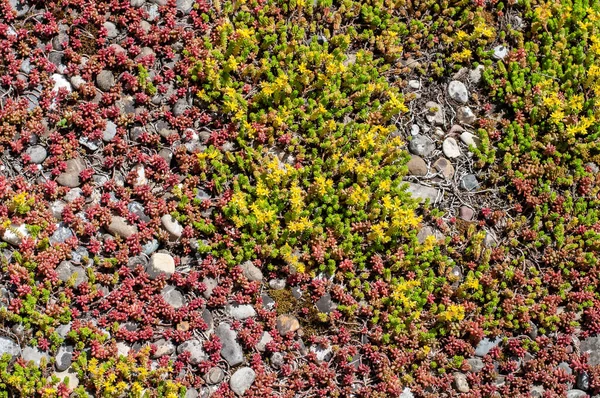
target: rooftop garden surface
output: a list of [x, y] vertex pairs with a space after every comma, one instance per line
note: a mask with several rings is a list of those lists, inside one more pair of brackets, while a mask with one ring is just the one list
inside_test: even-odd
[[0, 0], [0, 397], [539, 397], [584, 397], [600, 395], [600, 170], [600, 1], [555, 1], [203, 0]]

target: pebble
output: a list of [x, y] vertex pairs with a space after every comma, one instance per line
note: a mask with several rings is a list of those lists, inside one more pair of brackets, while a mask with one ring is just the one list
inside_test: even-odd
[[476, 120], [476, 117], [471, 108], [466, 106], [463, 106], [458, 108], [457, 113], [457, 120], [462, 124], [472, 125]]
[[461, 187], [466, 190], [468, 191], [472, 191], [476, 189], [480, 186], [479, 182], [474, 174], [465, 174], [461, 179]]
[[188, 103], [186, 99], [180, 99], [176, 101], [176, 102], [173, 106], [172, 111], [174, 116], [179, 116], [183, 114], [187, 109], [189, 107]]
[[87, 273], [83, 267], [74, 265], [68, 261], [62, 261], [55, 270], [57, 272], [59, 280], [66, 282], [71, 279], [72, 276], [75, 275], [74, 286], [76, 288], [82, 283], [88, 281]]
[[213, 289], [218, 285], [218, 283], [216, 279], [208, 277], [205, 277], [202, 282], [206, 287], [206, 289], [203, 293], [203, 296], [207, 299], [209, 299], [212, 294]]
[[411, 389], [409, 387], [405, 387], [401, 394], [400, 394], [399, 398], [414, 398], [414, 396]]
[[412, 197], [416, 199], [420, 199], [425, 200], [429, 199], [431, 203], [435, 202], [439, 194], [439, 190], [435, 188], [409, 182], [408, 185], [407, 192], [411, 193]]
[[452, 137], [447, 137], [444, 141], [442, 145], [442, 149], [445, 156], [449, 158], [456, 158], [461, 156], [461, 152], [458, 144], [456, 140]]
[[483, 71], [485, 69], [483, 65], [478, 65], [478, 66], [470, 71], [469, 72], [469, 78], [470, 82], [474, 84], [478, 84], [481, 80]]
[[114, 39], [119, 35], [119, 31], [114, 23], [109, 21], [106, 21], [103, 25], [103, 26], [107, 31], [107, 38], [110, 40]]
[[177, 352], [180, 354], [184, 352], [190, 352], [190, 362], [192, 365], [196, 365], [209, 358], [204, 351], [202, 342], [198, 340], [190, 340], [183, 343], [177, 348]]
[[325, 293], [315, 304], [318, 310], [322, 313], [329, 313], [333, 311], [337, 308], [337, 305], [333, 302], [330, 294], [329, 293]]
[[205, 381], [209, 384], [215, 385], [220, 383], [223, 381], [225, 374], [223, 370], [221, 368], [217, 367], [213, 367], [208, 370], [208, 371], [204, 377]]
[[131, 349], [128, 345], [122, 342], [119, 342], [116, 344], [117, 348], [117, 356], [122, 356], [127, 357]]
[[410, 175], [417, 176], [425, 176], [428, 172], [428, 168], [426, 162], [419, 156], [415, 155], [411, 155], [411, 158], [407, 164], [408, 170]]
[[159, 243], [156, 239], [152, 239], [152, 240], [142, 245], [142, 251], [145, 255], [149, 256], [153, 254], [160, 247]]
[[72, 92], [72, 87], [71, 85], [62, 74], [58, 73], [56, 73], [51, 76], [54, 82], [53, 90], [51, 90], [55, 93], [57, 92], [62, 88], [66, 89], [69, 93]]
[[422, 135], [417, 135], [412, 138], [409, 144], [410, 151], [414, 154], [422, 157], [426, 157], [430, 155], [435, 149], [435, 143], [429, 137]]
[[173, 258], [171, 255], [164, 253], [154, 253], [151, 257], [146, 271], [151, 279], [157, 279], [160, 275], [164, 275], [168, 278], [175, 273], [175, 263]]
[[192, 9], [194, 4], [194, 0], [177, 0], [176, 3], [176, 9], [187, 15]]
[[586, 392], [578, 389], [572, 389], [568, 391], [566, 397], [569, 398], [588, 398], [589, 396]]
[[600, 336], [595, 337], [589, 337], [580, 341], [580, 349], [581, 353], [588, 353], [589, 355], [588, 360], [588, 364], [591, 366], [600, 365]]
[[283, 290], [286, 286], [286, 280], [284, 279], [273, 279], [269, 281], [269, 287], [274, 290]]
[[22, 0], [9, 0], [8, 4], [9, 3], [12, 9], [16, 12], [17, 18], [19, 18], [25, 16], [28, 12], [31, 6], [27, 5], [28, 1]]
[[530, 397], [535, 398], [542, 398], [545, 390], [543, 386], [532, 386], [530, 389]]
[[470, 147], [471, 145], [475, 147], [479, 147], [481, 143], [480, 138], [475, 135], [466, 131], [461, 133], [460, 138], [462, 142], [466, 145]]
[[444, 158], [438, 158], [433, 165], [433, 167], [436, 171], [441, 173], [446, 179], [451, 179], [454, 175], [455, 171], [453, 166], [449, 160]]
[[482, 357], [488, 354], [491, 349], [497, 346], [503, 340], [499, 337], [498, 337], [494, 339], [485, 338], [480, 341], [475, 350], [475, 355], [479, 357]]
[[66, 385], [69, 390], [73, 390], [77, 388], [78, 387], [80, 382], [76, 372], [73, 370], [69, 369], [59, 372], [55, 372], [54, 371], [53, 376], [57, 378], [62, 382], [65, 382], [68, 378], [68, 382], [66, 384]]
[[309, 351], [315, 353], [318, 362], [329, 361], [333, 355], [333, 351], [331, 347], [328, 347], [324, 348], [319, 344], [318, 344], [311, 345]]
[[590, 385], [589, 384], [590, 379], [588, 373], [584, 372], [582, 372], [577, 375], [576, 383], [576, 387], [581, 390], [586, 391], [588, 390]]
[[65, 346], [61, 346], [58, 350], [55, 359], [55, 368], [59, 371], [64, 371], [70, 367], [72, 363], [72, 358], [74, 350], [74, 346], [69, 345]]
[[177, 220], [169, 214], [167, 214], [161, 217], [161, 221], [164, 228], [169, 233], [172, 240], [176, 240], [180, 238], [183, 232], [183, 228]]
[[262, 294], [261, 296], [263, 309], [264, 308], [267, 308], [265, 309], [271, 310], [274, 308], [275, 302], [271, 297], [266, 294]]
[[101, 71], [100, 71], [96, 78], [96, 83], [98, 87], [99, 88], [104, 91], [110, 91], [110, 90], [115, 84], [115, 78], [112, 72], [108, 70], [103, 70]]
[[205, 330], [206, 334], [211, 335], [214, 331], [214, 320], [212, 314], [209, 310], [205, 308], [202, 313], [202, 318], [206, 324], [207, 325], [207, 329]]
[[137, 227], [129, 224], [126, 219], [120, 216], [113, 216], [110, 223], [107, 227], [108, 232], [112, 235], [121, 237], [126, 239], [138, 232]]
[[13, 358], [19, 355], [20, 351], [20, 348], [18, 344], [11, 339], [6, 337], [1, 337], [0, 335], [0, 357], [4, 355], [4, 354], [8, 354]]
[[132, 169], [137, 175], [134, 181], [133, 182], [133, 187], [138, 187], [143, 186], [148, 184], [148, 180], [146, 177], [145, 169], [143, 165], [139, 164], [137, 164]]
[[145, 211], [145, 207], [140, 203], [136, 201], [131, 201], [127, 206], [129, 211], [134, 214], [142, 221], [146, 222], [150, 222], [151, 218], [146, 215]]
[[467, 361], [468, 365], [469, 364], [471, 372], [477, 373], [483, 369], [485, 365], [483, 361], [479, 358], [471, 358], [467, 359]]
[[457, 135], [463, 132], [464, 130], [465, 129], [461, 126], [456, 124], [454, 124], [450, 129], [448, 132], [449, 135]]
[[453, 373], [454, 379], [454, 383], [456, 388], [459, 392], [466, 393], [470, 391], [470, 388], [468, 383], [467, 378], [465, 374], [458, 372]]
[[467, 206], [461, 206], [459, 210], [459, 217], [464, 220], [466, 221], [470, 221], [473, 219], [474, 215], [474, 210]]
[[79, 176], [80, 172], [85, 169], [85, 163], [83, 159], [78, 157], [66, 161], [66, 170], [58, 176], [56, 180], [58, 184], [71, 188], [78, 187], [81, 183]]
[[420, 81], [416, 80], [409, 80], [408, 83], [408, 85], [411, 89], [418, 90], [421, 88], [421, 84]]
[[508, 48], [502, 45], [499, 45], [493, 48], [493, 58], [497, 60], [502, 60], [507, 56], [509, 52]]
[[466, 87], [464, 83], [454, 80], [449, 83], [448, 88], [448, 93], [451, 98], [456, 101], [463, 104], [468, 102], [469, 98], [469, 94]]
[[130, 2], [131, 6], [137, 8], [141, 7], [145, 4], [145, 0], [130, 0]]
[[117, 131], [117, 127], [115, 123], [109, 120], [106, 121], [106, 126], [103, 133], [103, 138], [102, 136], [103, 141], [108, 142], [112, 141], [116, 135]]
[[22, 352], [21, 356], [26, 363], [33, 362], [36, 366], [40, 366], [42, 359], [48, 362], [50, 358], [47, 353], [45, 353], [34, 347], [26, 347]]
[[270, 360], [271, 364], [273, 368], [277, 369], [281, 368], [284, 364], [285, 363], [285, 359], [282, 353], [278, 352], [276, 352], [271, 355]]
[[229, 325], [225, 323], [221, 323], [216, 329], [215, 333], [219, 338], [222, 345], [220, 353], [230, 366], [236, 366], [244, 362], [244, 357], [242, 347], [237, 341], [237, 333], [231, 329]]
[[430, 101], [425, 104], [425, 111], [426, 109], [425, 115], [428, 122], [432, 124], [443, 125], [444, 123], [444, 111], [443, 107], [439, 104], [432, 101]]
[[175, 286], [167, 285], [161, 290], [161, 295], [168, 304], [176, 309], [178, 309], [184, 306], [185, 302], [183, 294], [177, 290]]
[[19, 246], [23, 238], [30, 236], [25, 224], [21, 224], [17, 225], [10, 225], [5, 231], [2, 236], [2, 240], [14, 246]]
[[101, 142], [100, 140], [91, 140], [87, 137], [84, 136], [79, 139], [80, 144], [88, 149], [93, 152], [99, 149], [99, 146]]
[[256, 373], [252, 368], [248, 367], [242, 367], [235, 372], [231, 377], [229, 383], [232, 391], [241, 396], [251, 387], [254, 382], [256, 378]]
[[251, 261], [247, 261], [241, 264], [242, 271], [244, 276], [250, 281], [260, 281], [263, 279], [263, 275], [260, 269], [254, 265]]
[[420, 128], [417, 124], [413, 124], [412, 123], [410, 132], [412, 136], [415, 136], [419, 134], [420, 132]]
[[164, 339], [160, 339], [153, 344], [157, 347], [155, 352], [152, 356], [153, 359], [157, 359], [162, 357], [165, 356], [171, 356], [175, 351], [175, 345], [170, 341]]
[[47, 152], [45, 148], [43, 146], [39, 145], [35, 145], [28, 148], [27, 149], [25, 153], [30, 157], [30, 161], [35, 164], [39, 164], [43, 163], [47, 156]]
[[249, 304], [237, 304], [228, 304], [225, 308], [226, 313], [234, 318], [238, 320], [242, 320], [256, 316], [256, 312], [253, 306]]
[[296, 332], [300, 328], [300, 324], [296, 317], [288, 314], [282, 314], [277, 317], [276, 325], [279, 333], [283, 336], [290, 332]]
[[257, 344], [256, 347], [258, 351], [263, 352], [266, 350], [266, 347], [273, 339], [270, 333], [266, 331], [262, 334], [261, 338]]

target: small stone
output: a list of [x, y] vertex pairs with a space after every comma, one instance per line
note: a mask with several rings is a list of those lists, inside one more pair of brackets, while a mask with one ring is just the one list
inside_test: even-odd
[[56, 229], [50, 237], [49, 240], [50, 244], [64, 243], [70, 238], [74, 236], [73, 232], [67, 225], [62, 222], [56, 224]]
[[479, 357], [482, 357], [488, 354], [491, 349], [497, 346], [503, 340], [499, 337], [495, 338], [497, 339], [493, 339], [485, 338], [480, 341], [475, 350], [475, 355]]
[[493, 48], [493, 58], [497, 60], [502, 60], [507, 56], [509, 52], [508, 48], [502, 45], [499, 45]]
[[175, 273], [175, 263], [173, 258], [171, 255], [164, 253], [154, 253], [151, 258], [146, 271], [151, 279], [157, 279], [160, 275], [164, 275], [168, 278]]
[[225, 374], [223, 370], [221, 368], [217, 367], [213, 367], [209, 369], [207, 373], [204, 377], [205, 381], [209, 384], [215, 385], [220, 383], [223, 381]]
[[261, 337], [261, 338], [257, 344], [256, 347], [258, 351], [263, 352], [266, 350], [266, 347], [273, 339], [269, 332], [264, 331]]
[[22, 352], [21, 356], [26, 363], [33, 362], [36, 366], [40, 366], [42, 359], [48, 362], [50, 358], [47, 353], [42, 352], [38, 348], [30, 347], [26, 347]]
[[127, 344], [122, 342], [119, 342], [115, 345], [117, 345], [117, 354], [119, 357], [122, 356], [127, 357], [131, 349]]
[[435, 143], [429, 137], [422, 135], [417, 135], [412, 138], [409, 144], [410, 151], [414, 154], [422, 157], [426, 157], [430, 155], [435, 149]]
[[573, 371], [569, 364], [566, 362], [560, 362], [557, 367], [558, 369], [562, 369], [565, 373], [569, 375], [573, 374]]
[[188, 109], [189, 105], [186, 99], [180, 99], [176, 101], [176, 102], [173, 106], [172, 111], [174, 116], [179, 116], [181, 115]]
[[106, 126], [103, 133], [103, 138], [102, 136], [103, 141], [108, 142], [112, 141], [116, 135], [117, 131], [117, 127], [115, 123], [109, 120], [106, 121]]
[[469, 98], [469, 94], [466, 87], [464, 83], [454, 80], [449, 83], [448, 88], [448, 95], [454, 100], [463, 104], [468, 102]]
[[88, 281], [87, 273], [83, 267], [73, 265], [68, 261], [62, 261], [59, 265], [55, 270], [57, 272], [59, 280], [66, 282], [70, 280], [73, 275], [75, 275], [74, 286], [76, 288], [82, 283]]
[[130, 0], [130, 2], [131, 6], [137, 8], [141, 7], [145, 4], [145, 0]]
[[415, 90], [419, 90], [421, 88], [421, 84], [420, 81], [416, 80], [409, 80], [408, 85], [411, 89]]
[[70, 202], [71, 202], [77, 199], [82, 196], [83, 191], [79, 188], [73, 188], [69, 190], [69, 191], [63, 198], [65, 201]]
[[78, 387], [80, 382], [77, 376], [77, 373], [73, 370], [65, 370], [61, 372], [54, 372], [52, 376], [58, 378], [61, 382], [65, 383], [68, 389], [72, 391]]
[[530, 397], [535, 398], [542, 398], [545, 390], [543, 386], [532, 386], [530, 389]]
[[22, 239], [30, 236], [25, 224], [20, 224], [18, 225], [10, 225], [5, 231], [2, 236], [2, 240], [14, 246], [18, 246], [22, 243]]
[[429, 187], [422, 185], [408, 182], [407, 192], [411, 193], [412, 197], [418, 199], [425, 200], [429, 199], [431, 203], [435, 202], [439, 194], [439, 190], [435, 188]]
[[85, 161], [81, 158], [75, 158], [67, 160], [66, 165], [66, 170], [58, 176], [56, 180], [60, 185], [69, 187], [70, 188], [74, 188], [79, 186], [81, 182], [79, 176], [80, 172], [85, 169]]
[[271, 364], [273, 368], [277, 369], [281, 368], [284, 364], [285, 363], [285, 359], [282, 353], [278, 352], [276, 352], [271, 355], [270, 360]]
[[254, 382], [256, 377], [256, 373], [252, 368], [248, 367], [242, 367], [235, 372], [231, 377], [229, 383], [232, 391], [241, 396], [251, 387]]
[[400, 394], [399, 398], [414, 398], [414, 394], [413, 394], [411, 389], [409, 387], [405, 387], [401, 394]]
[[79, 139], [80, 144], [88, 149], [93, 152], [99, 149], [99, 146], [101, 142], [100, 140], [92, 140], [87, 137], [84, 136]]
[[264, 308], [267, 308], [265, 309], [271, 310], [274, 308], [275, 302], [271, 297], [266, 294], [262, 294], [261, 296], [263, 309]]
[[476, 117], [471, 108], [466, 106], [463, 106], [458, 108], [457, 113], [457, 118], [460, 123], [464, 124], [471, 125], [476, 121]]
[[227, 323], [221, 323], [217, 328], [215, 332], [222, 345], [220, 353], [230, 366], [236, 366], [244, 362], [244, 357], [242, 347], [237, 341], [237, 334]]
[[145, 211], [145, 207], [140, 203], [136, 201], [131, 201], [127, 206], [128, 210], [132, 213], [136, 215], [140, 220], [146, 222], [150, 222], [151, 218], [146, 215]]
[[444, 140], [442, 147], [443, 152], [446, 157], [451, 158], [456, 158], [461, 156], [461, 152], [458, 144], [456, 140], [452, 137], [449, 137]]
[[110, 90], [115, 84], [115, 78], [112, 72], [108, 70], [103, 70], [97, 75], [96, 79], [97, 87], [104, 91], [110, 91]]
[[478, 84], [481, 80], [483, 71], [485, 69], [483, 65], [478, 65], [478, 66], [470, 71], [469, 72], [469, 78], [470, 82], [474, 84]]
[[461, 187], [466, 190], [468, 191], [472, 191], [478, 188], [480, 185], [475, 175], [473, 174], [467, 174], [462, 177], [461, 182]]
[[569, 398], [588, 398], [589, 396], [586, 392], [578, 389], [572, 389], [568, 391], [566, 397]]
[[440, 158], [436, 160], [436, 161], [433, 165], [434, 170], [441, 173], [446, 179], [452, 179], [453, 176], [455, 171], [453, 166], [449, 160], [444, 158]]
[[435, 233], [433, 229], [429, 226], [423, 226], [419, 231], [417, 235], [417, 239], [420, 244], [422, 244], [425, 242], [426, 238], [430, 236], [434, 236], [435, 238]]
[[159, 243], [156, 239], [152, 239], [152, 240], [142, 245], [142, 251], [145, 255], [149, 256], [153, 254], [160, 247]]
[[283, 290], [286, 286], [286, 280], [284, 279], [273, 279], [269, 281], [269, 287], [274, 290]]
[[462, 142], [466, 145], [470, 147], [471, 145], [475, 147], [479, 147], [481, 143], [480, 138], [475, 135], [471, 133], [464, 131], [466, 132], [461, 133], [460, 138]]
[[27, 5], [28, 1], [22, 0], [9, 0], [8, 4], [9, 3], [11, 7], [16, 13], [17, 18], [21, 18], [27, 14], [31, 6]]
[[133, 182], [133, 187], [138, 187], [143, 186], [148, 184], [148, 180], [146, 177], [145, 169], [143, 165], [139, 164], [138, 164], [133, 167], [132, 171], [136, 172], [136, 177]]
[[250, 281], [260, 281], [263, 279], [263, 275], [260, 269], [255, 266], [251, 261], [247, 261], [240, 265], [243, 271], [243, 275]]
[[332, 301], [330, 293], [326, 293], [316, 302], [316, 306], [319, 311], [323, 313], [329, 313], [333, 311], [337, 308], [337, 305]]
[[589, 381], [590, 381], [588, 373], [584, 372], [582, 372], [577, 374], [576, 387], [581, 390], [586, 391], [589, 389]]
[[185, 302], [183, 294], [177, 290], [175, 286], [167, 285], [162, 289], [161, 294], [163, 298], [168, 304], [176, 309], [178, 309], [184, 306]]
[[157, 359], [162, 357], [165, 356], [171, 356], [175, 351], [175, 345], [170, 341], [164, 339], [160, 339], [153, 344], [157, 347], [155, 352], [152, 356], [153, 359]]
[[483, 245], [488, 248], [497, 246], [498, 242], [496, 235], [491, 231], [486, 231], [486, 235], [483, 241]]
[[202, 318], [206, 324], [207, 326], [205, 333], [209, 335], [213, 333], [214, 331], [214, 320], [212, 314], [209, 310], [205, 308], [202, 312]]
[[413, 124], [412, 123], [410, 132], [412, 136], [415, 136], [419, 134], [420, 132], [420, 128], [417, 124]]
[[600, 336], [595, 337], [589, 337], [585, 339], [580, 341], [580, 349], [581, 353], [588, 353], [589, 355], [588, 360], [588, 364], [591, 366], [600, 365]]
[[464, 130], [463, 126], [457, 125], [456, 124], [452, 126], [448, 132], [448, 135], [457, 135], [463, 132]]
[[110, 223], [107, 227], [108, 232], [112, 235], [121, 237], [126, 239], [138, 232], [137, 227], [129, 224], [126, 219], [120, 216], [113, 216]]
[[443, 129], [439, 127], [435, 127], [434, 132], [434, 133], [437, 137], [442, 138], [445, 136], [445, 133]]
[[299, 300], [302, 296], [302, 291], [300, 287], [299, 286], [295, 286], [291, 288], [291, 291], [292, 295], [294, 298]]
[[425, 111], [426, 109], [425, 115], [428, 122], [432, 124], [443, 125], [444, 123], [444, 111], [443, 107], [439, 104], [432, 101], [425, 103]]
[[190, 340], [181, 344], [177, 349], [177, 353], [190, 352], [190, 362], [192, 365], [196, 365], [209, 358], [204, 351], [202, 342], [198, 340]]
[[227, 313], [235, 319], [241, 320], [256, 316], [256, 312], [253, 306], [249, 304], [228, 304], [225, 308]]
[[30, 157], [30, 161], [35, 164], [39, 164], [43, 163], [47, 156], [47, 152], [45, 148], [43, 146], [39, 145], [35, 145], [28, 148], [25, 153]]
[[298, 320], [294, 316], [287, 314], [282, 314], [277, 317], [277, 328], [281, 335], [283, 336], [291, 332], [296, 332], [300, 328], [300, 324]]
[[203, 293], [203, 296], [207, 299], [209, 299], [212, 294], [213, 289], [218, 285], [218, 283], [216, 279], [208, 277], [205, 277], [202, 282], [206, 287], [206, 289]]
[[70, 367], [72, 363], [72, 358], [74, 350], [74, 346], [61, 346], [58, 350], [55, 359], [55, 368], [59, 371], [64, 371]]
[[183, 232], [183, 228], [177, 220], [169, 214], [167, 214], [161, 217], [161, 221], [164, 228], [169, 233], [172, 240], [176, 240], [180, 238]]
[[461, 206], [459, 210], [459, 217], [464, 220], [466, 221], [470, 221], [473, 219], [474, 215], [474, 210], [467, 206]]
[[470, 391], [470, 388], [468, 383], [467, 378], [465, 374], [458, 372], [453, 373], [454, 379], [454, 383], [456, 388], [459, 392], [466, 393]]
[[327, 347], [325, 348], [319, 344], [314, 344], [310, 347], [309, 351], [315, 353], [318, 362], [329, 361], [333, 355], [333, 351], [331, 347]]
[[194, 4], [194, 0], [177, 0], [176, 3], [176, 9], [187, 15], [192, 9]]
[[119, 31], [114, 23], [109, 21], [106, 21], [103, 25], [107, 32], [107, 37], [110, 41], [111, 40], [115, 38], [119, 35]]
[[71, 323], [69, 323], [65, 325], [61, 325], [56, 328], [55, 331], [61, 338], [65, 339], [68, 333], [70, 332], [71, 328]]
[[19, 345], [9, 338], [5, 337], [0, 337], [0, 356], [1, 358], [4, 354], [8, 354], [13, 358], [19, 355], [20, 353], [20, 349]]
[[470, 371], [476, 373], [480, 371], [484, 368], [485, 365], [483, 361], [479, 358], [470, 358], [466, 360], [470, 367]]
[[420, 156], [412, 155], [407, 165], [408, 169], [410, 175], [417, 176], [424, 176], [428, 173], [428, 169], [427, 165], [423, 159]]

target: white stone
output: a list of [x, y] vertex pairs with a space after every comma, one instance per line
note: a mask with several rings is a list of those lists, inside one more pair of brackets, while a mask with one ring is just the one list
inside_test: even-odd
[[252, 368], [248, 367], [242, 367], [235, 372], [231, 377], [230, 382], [230, 386], [232, 390], [238, 395], [243, 396], [246, 391], [251, 387], [254, 382], [256, 377], [256, 373]]
[[151, 279], [155, 279], [162, 275], [169, 277], [175, 273], [175, 263], [173, 258], [171, 255], [164, 253], [154, 253], [151, 257], [148, 265], [147, 272]]
[[54, 372], [53, 376], [58, 378], [61, 382], [66, 382], [67, 377], [68, 378], [68, 382], [64, 384], [66, 384], [69, 390], [73, 390], [77, 388], [79, 385], [79, 380], [75, 371], [68, 369], [67, 370], [60, 372]]
[[451, 98], [456, 101], [462, 103], [467, 103], [469, 99], [469, 94], [466, 87], [464, 83], [459, 81], [455, 80], [450, 82], [448, 86], [448, 93]]
[[456, 140], [452, 137], [449, 137], [444, 140], [442, 147], [444, 155], [449, 158], [456, 158], [460, 156], [461, 152], [458, 144]]
[[248, 304], [230, 304], [226, 306], [226, 311], [229, 315], [238, 320], [241, 320], [256, 316], [256, 312], [252, 305]]
[[183, 228], [176, 219], [171, 216], [169, 213], [161, 217], [161, 221], [164, 228], [170, 235], [172, 240], [177, 240], [182, 234]]
[[509, 52], [508, 48], [502, 45], [499, 45], [493, 48], [493, 57], [497, 60], [502, 60], [507, 56]]
[[470, 147], [471, 145], [475, 147], [479, 147], [481, 142], [480, 141], [479, 137], [478, 137], [471, 133], [465, 131], [465, 132], [461, 133], [460, 138], [462, 142], [466, 145]]
[[2, 236], [2, 240], [10, 244], [15, 246], [19, 246], [23, 238], [30, 236], [26, 228], [26, 224], [22, 224], [18, 225], [12, 225], [7, 228]]

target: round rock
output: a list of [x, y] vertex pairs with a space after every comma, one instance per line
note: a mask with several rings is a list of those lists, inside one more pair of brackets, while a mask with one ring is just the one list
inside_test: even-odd
[[115, 78], [112, 72], [108, 70], [103, 70], [97, 75], [96, 80], [97, 85], [101, 90], [105, 91], [109, 91], [115, 84]]
[[452, 179], [453, 176], [455, 171], [453, 166], [449, 160], [444, 158], [439, 158], [433, 165], [433, 167], [436, 171], [441, 173], [446, 179]]
[[28, 148], [27, 147], [26, 153], [30, 158], [31, 162], [35, 164], [39, 164], [43, 163], [47, 156], [47, 152], [45, 148], [43, 146], [39, 145], [35, 145]]
[[422, 157], [426, 157], [430, 155], [435, 149], [435, 143], [429, 137], [422, 135], [417, 135], [412, 138], [409, 144], [410, 151], [414, 154]]
[[256, 373], [252, 368], [248, 367], [243, 367], [239, 369], [232, 375], [229, 383], [232, 390], [237, 394], [241, 396], [251, 387], [254, 382], [256, 377]]
[[183, 228], [177, 220], [169, 214], [167, 214], [161, 217], [161, 221], [164, 228], [169, 233], [172, 240], [176, 240], [182, 236]]
[[168, 278], [175, 273], [175, 263], [173, 258], [171, 255], [164, 253], [154, 253], [151, 258], [146, 271], [151, 279], [157, 279], [160, 275], [164, 275]]
[[420, 156], [412, 155], [411, 158], [407, 164], [408, 169], [410, 174], [414, 176], [424, 176], [427, 174], [428, 170], [427, 164], [425, 162]]
[[464, 83], [459, 81], [455, 80], [449, 83], [448, 88], [448, 93], [451, 98], [456, 101], [463, 104], [468, 102], [469, 98], [469, 94], [466, 87]]
[[298, 320], [294, 316], [287, 314], [283, 314], [278, 316], [276, 323], [278, 330], [282, 336], [290, 332], [295, 332], [300, 328], [300, 324]]
[[457, 141], [452, 137], [449, 137], [444, 140], [442, 147], [443, 152], [446, 157], [451, 158], [456, 158], [462, 155]]

